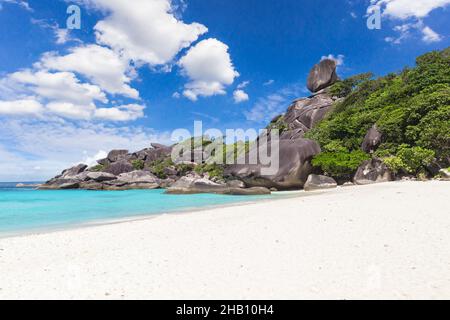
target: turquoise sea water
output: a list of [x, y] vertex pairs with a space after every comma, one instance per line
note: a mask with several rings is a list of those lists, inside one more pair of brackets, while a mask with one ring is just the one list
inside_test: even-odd
[[134, 217], [167, 213], [192, 209], [265, 199], [271, 198], [271, 196], [241, 197], [205, 194], [197, 195], [165, 195], [163, 190], [100, 191], [69, 190], [59, 191], [42, 191], [30, 189], [16, 189], [14, 184], [0, 183], [0, 235], [13, 234], [30, 231], [53, 229], [75, 226], [87, 223], [93, 223]]

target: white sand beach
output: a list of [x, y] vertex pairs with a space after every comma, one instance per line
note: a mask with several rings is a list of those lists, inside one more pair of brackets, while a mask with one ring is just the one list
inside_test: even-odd
[[450, 299], [450, 182], [404, 182], [342, 188], [324, 193], [245, 205], [228, 207], [176, 215], [167, 215], [136, 221], [4, 239], [0, 239], [0, 299], [372, 299]]

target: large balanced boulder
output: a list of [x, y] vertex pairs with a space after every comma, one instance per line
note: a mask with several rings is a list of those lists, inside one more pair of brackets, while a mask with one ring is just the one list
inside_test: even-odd
[[305, 191], [312, 191], [328, 189], [332, 189], [337, 187], [337, 183], [333, 178], [321, 175], [310, 174], [304, 188]]
[[369, 153], [373, 153], [378, 147], [382, 141], [382, 134], [378, 129], [376, 125], [375, 125], [369, 129], [364, 139], [361, 147], [363, 151]]
[[336, 71], [336, 61], [329, 59], [323, 59], [320, 63], [315, 65], [310, 72], [307, 81], [307, 87], [311, 92], [315, 93], [334, 84], [338, 79]]
[[381, 159], [374, 158], [370, 160], [365, 161], [358, 169], [353, 179], [355, 184], [360, 185], [364, 185], [376, 183], [386, 182], [393, 181], [393, 176], [388, 168]]
[[[264, 165], [259, 162], [256, 164], [249, 164], [248, 155], [244, 155], [245, 159], [240, 158], [237, 163], [248, 163], [246, 164], [237, 164], [229, 166], [225, 172], [228, 175], [236, 178], [244, 182], [247, 187], [258, 187], [273, 188], [280, 190], [299, 189], [303, 187], [312, 171], [311, 161], [313, 157], [321, 152], [320, 146], [314, 141], [307, 139], [299, 139], [295, 140], [279, 140], [279, 165], [272, 175], [262, 172], [269, 167]], [[254, 145], [250, 153], [255, 152], [254, 148], [257, 148], [256, 152], [261, 152], [261, 154], [270, 154], [270, 144]]]

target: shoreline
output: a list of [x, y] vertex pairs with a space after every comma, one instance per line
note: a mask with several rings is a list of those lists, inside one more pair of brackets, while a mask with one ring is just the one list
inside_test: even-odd
[[0, 299], [255, 299], [441, 299], [450, 298], [450, 248], [450, 205], [447, 199], [450, 192], [450, 182], [398, 182], [343, 188], [319, 194], [313, 192], [304, 197], [292, 197], [177, 214], [167, 214], [145, 219], [34, 235], [0, 239], [0, 265], [3, 273], [0, 279]]
[[[10, 232], [0, 232], [0, 239], [17, 238], [35, 235], [40, 235], [44, 234], [74, 230], [88, 228], [98, 227], [106, 225], [112, 225], [130, 222], [151, 220], [152, 219], [167, 215], [181, 215], [195, 213], [217, 209], [234, 207], [272, 201], [277, 201], [298, 196], [311, 196], [333, 191], [331, 190], [321, 190], [313, 192], [306, 192], [302, 190], [297, 191], [288, 191], [272, 192], [272, 198], [251, 200], [242, 202], [238, 202], [216, 205], [211, 205], [200, 208], [194, 208], [190, 207], [184, 209], [151, 214], [152, 213], [147, 213], [129, 216], [128, 217], [113, 219], [102, 219], [94, 220], [82, 223], [77, 223], [62, 225], [51, 227], [45, 227], [31, 228], [26, 230], [22, 230]], [[238, 196], [229, 196], [232, 197], [240, 197]]]

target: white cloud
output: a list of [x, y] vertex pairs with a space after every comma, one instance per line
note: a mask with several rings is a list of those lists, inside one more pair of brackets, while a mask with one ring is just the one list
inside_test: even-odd
[[106, 103], [108, 101], [105, 94], [100, 87], [86, 83], [81, 83], [73, 73], [67, 72], [60, 72], [52, 73], [45, 71], [40, 71], [24, 70], [12, 74], [8, 77], [11, 81], [23, 86], [23, 90], [28, 90], [46, 99], [73, 103], [78, 105], [89, 104], [96, 100]]
[[340, 54], [336, 56], [332, 54], [327, 55], [329, 56], [322, 56], [321, 61], [325, 60], [326, 59], [334, 60], [335, 61], [337, 66], [341, 66], [344, 65], [344, 61], [345, 57], [344, 55]]
[[371, 0], [372, 3], [379, 6], [384, 8], [383, 15], [391, 17], [391, 18], [403, 20], [414, 17], [415, 18], [423, 18], [429, 15], [429, 13], [438, 8], [443, 8], [450, 4], [450, 0]]
[[182, 95], [178, 92], [174, 92], [172, 95], [173, 98], [175, 99], [179, 99], [181, 96]]
[[414, 23], [407, 23], [394, 27], [394, 31], [398, 32], [398, 36], [394, 37], [385, 37], [385, 41], [395, 44], [400, 44], [405, 40], [412, 37], [414, 31], [420, 31], [422, 35], [422, 40], [427, 43], [438, 42], [444, 38], [437, 33], [429, 27], [425, 25], [422, 21], [419, 21]]
[[[97, 160], [105, 159], [106, 158], [108, 154], [106, 151], [100, 150], [93, 156], [87, 156], [82, 160], [82, 164], [83, 163], [91, 167], [91, 166], [95, 166], [97, 164]], [[88, 154], [87, 150], [82, 153], [87, 154]]]
[[39, 115], [43, 110], [43, 106], [38, 102], [34, 100], [29, 99], [27, 100], [5, 101], [0, 101], [0, 115]]
[[225, 86], [231, 85], [239, 74], [235, 69], [232, 63], [231, 58], [228, 52], [228, 46], [216, 39], [211, 38], [202, 41], [190, 48], [186, 55], [180, 59], [179, 64], [182, 69], [184, 74], [191, 80], [185, 87], [184, 96], [191, 100], [196, 101], [199, 96], [207, 97], [215, 95], [225, 94]]
[[119, 94], [135, 99], [139, 98], [139, 92], [128, 85], [132, 79], [129, 75], [135, 72], [131, 67], [129, 62], [108, 48], [95, 45], [87, 45], [73, 48], [69, 54], [64, 56], [59, 56], [54, 53], [46, 53], [41, 60], [40, 64], [43, 68], [47, 68], [51, 70], [66, 71], [76, 72], [85, 76], [95, 84], [100, 86], [105, 91], [112, 94]]
[[68, 102], [52, 102], [48, 104], [47, 103], [46, 107], [49, 112], [66, 118], [87, 120], [91, 119], [93, 112], [95, 112], [96, 106], [93, 104], [82, 105], [78, 105]]
[[98, 43], [109, 46], [118, 52], [122, 53], [125, 57], [138, 63], [157, 65], [165, 64], [172, 61], [181, 50], [188, 47], [197, 40], [199, 36], [207, 32], [208, 28], [198, 23], [187, 24], [177, 19], [173, 14], [170, 0], [134, 0], [131, 6], [129, 0], [78, 0], [87, 5], [107, 12], [106, 18], [96, 24], [95, 29]]
[[235, 103], [239, 103], [244, 102], [249, 100], [249, 95], [244, 91], [239, 89], [239, 90], [234, 91], [233, 96]]
[[[41, 70], [37, 71], [28, 69], [11, 74], [1, 81], [2, 86], [12, 90], [19, 99], [2, 99], [0, 114], [7, 115], [25, 114], [29, 115], [33, 115], [39, 118], [53, 116], [57, 116], [70, 119], [83, 120], [93, 120], [97, 119], [109, 121], [132, 121], [144, 116], [144, 112], [145, 106], [134, 104], [119, 106], [112, 105], [108, 107], [98, 107], [96, 103], [107, 103], [108, 101], [104, 92], [97, 86], [86, 83], [81, 83], [72, 72], [59, 72], [53, 73]], [[11, 95], [7, 91], [6, 96]]]
[[33, 11], [28, 2], [27, 1], [19, 0], [0, 0], [0, 8], [1, 10], [2, 6], [3, 3], [14, 4], [18, 5], [24, 9], [28, 11]]
[[269, 86], [272, 85], [275, 81], [276, 80], [271, 79], [262, 84], [265, 86]]
[[425, 26], [422, 30], [423, 35], [422, 40], [427, 43], [438, 42], [442, 40], [442, 37], [430, 28], [431, 27]]
[[95, 117], [98, 119], [108, 120], [115, 121], [131, 121], [136, 120], [144, 116], [144, 112], [145, 106], [134, 104], [126, 105], [110, 108], [100, 108], [95, 111]]
[[390, 36], [385, 38], [386, 41], [395, 44], [400, 44], [406, 39], [412, 37], [412, 31], [417, 30], [422, 34], [422, 40], [427, 43], [442, 41], [443, 37], [424, 24], [423, 20], [433, 11], [439, 8], [445, 8], [450, 4], [450, 0], [371, 0], [371, 3], [380, 6], [383, 10], [383, 16], [387, 17], [393, 20], [402, 21], [408, 21], [393, 28], [399, 35], [395, 37]]

